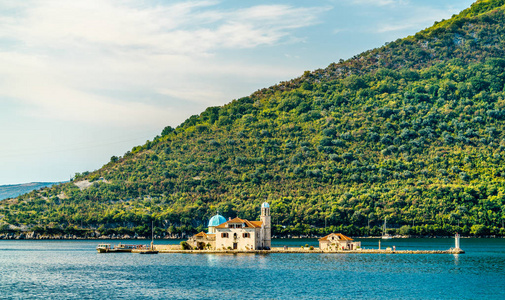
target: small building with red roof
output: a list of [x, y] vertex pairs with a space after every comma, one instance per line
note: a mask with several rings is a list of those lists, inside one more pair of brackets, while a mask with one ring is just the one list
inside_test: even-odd
[[355, 250], [361, 248], [361, 242], [356, 242], [351, 238], [344, 235], [340, 233], [332, 233], [320, 239], [319, 240], [319, 248], [323, 251], [332, 251], [351, 250]]

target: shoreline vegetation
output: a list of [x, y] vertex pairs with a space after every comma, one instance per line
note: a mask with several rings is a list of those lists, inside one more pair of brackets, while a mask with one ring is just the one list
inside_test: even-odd
[[[20, 226], [7, 225], [5, 224], [0, 227], [0, 240], [7, 239], [121, 239], [148, 239], [152, 236], [150, 226], [143, 225], [134, 227], [108, 226], [101, 225], [88, 228], [75, 225], [33, 226], [24, 225]], [[481, 237], [486, 238], [505, 237], [505, 228], [501, 227], [481, 225], [463, 226], [428, 224], [414, 226], [406, 225], [396, 228], [388, 228], [386, 233], [396, 238], [412, 237], [417, 238], [429, 238], [452, 237], [457, 233], [464, 237]], [[293, 226], [272, 225], [272, 238], [319, 238], [334, 232], [340, 232], [352, 237], [380, 237], [384, 234], [382, 226], [364, 227], [359, 227], [355, 225], [342, 225], [336, 226], [332, 225], [327, 227]], [[206, 231], [206, 227], [180, 226], [158, 226], [154, 225], [154, 235], [156, 239], [186, 239], [201, 231]]]
[[[60, 234], [49, 235], [45, 234], [36, 234], [32, 232], [19, 232], [15, 233], [11, 232], [12, 233], [6, 233], [0, 234], [0, 240], [145, 240], [149, 240], [151, 236], [111, 235], [82, 235]], [[454, 235], [393, 235], [393, 238], [397, 239], [414, 238], [428, 238], [432, 239], [447, 238], [454, 238]], [[322, 237], [318, 235], [304, 236], [306, 235], [296, 236], [288, 235], [286, 236], [272, 236], [273, 239], [318, 239]], [[154, 235], [154, 240], [183, 240], [192, 235], [182, 235], [184, 236], [174, 235], [158, 236]], [[462, 235], [461, 238], [505, 238], [504, 236], [496, 235], [483, 235], [479, 236], [467, 235]], [[369, 238], [380, 239], [381, 235], [375, 235], [373, 236], [351, 236], [355, 239], [367, 239]]]

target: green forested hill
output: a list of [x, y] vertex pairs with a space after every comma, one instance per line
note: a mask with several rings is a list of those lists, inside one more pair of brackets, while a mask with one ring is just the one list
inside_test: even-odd
[[[0, 222], [17, 226], [26, 225], [38, 232], [78, 232], [98, 228], [100, 232], [134, 233], [143, 234], [150, 219], [155, 219], [159, 232], [175, 233], [200, 231], [217, 208], [225, 217], [257, 218], [260, 203], [266, 200], [271, 203], [275, 234], [321, 234], [333, 231], [342, 231], [352, 235], [378, 233], [384, 218], [402, 234], [445, 235], [456, 232], [479, 235], [496, 234], [505, 235], [505, 89], [505, 0], [481, 0], [452, 19], [440, 22], [417, 34], [331, 65], [234, 101], [222, 107], [211, 107], [199, 115], [192, 116], [175, 129], [166, 127], [161, 135], [121, 157], [112, 157], [110, 162], [98, 171], [77, 175], [73, 182], [30, 193], [13, 200], [0, 202]], [[73, 183], [81, 184], [86, 180], [96, 183], [82, 190]]]

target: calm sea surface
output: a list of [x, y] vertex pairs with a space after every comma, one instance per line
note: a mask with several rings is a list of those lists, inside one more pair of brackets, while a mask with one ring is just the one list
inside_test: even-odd
[[[383, 299], [505, 299], [505, 239], [461, 239], [461, 246], [468, 253], [459, 255], [344, 254], [278, 254], [260, 255], [174, 254], [142, 255], [126, 253], [108, 254], [99, 254], [94, 250], [99, 241], [10, 241], [0, 240], [0, 299], [333, 299], [360, 299], [364, 298]], [[397, 249], [412, 249], [447, 250], [454, 245], [453, 239], [395, 239], [381, 242], [383, 247], [395, 245]], [[298, 240], [273, 240], [274, 246], [284, 246], [317, 245], [317, 240]], [[379, 239], [360, 239], [364, 248], [377, 248]], [[155, 244], [179, 243], [177, 241], [156, 241]]]

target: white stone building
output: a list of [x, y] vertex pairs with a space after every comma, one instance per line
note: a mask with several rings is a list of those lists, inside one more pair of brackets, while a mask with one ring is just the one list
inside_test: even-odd
[[271, 247], [271, 222], [270, 207], [268, 203], [264, 202], [261, 206], [261, 210], [260, 221], [251, 221], [243, 219], [237, 217], [215, 227], [216, 249], [221, 250], [231, 249], [242, 250], [269, 250]]
[[200, 243], [205, 243], [205, 245], [210, 245], [210, 249], [221, 250], [235, 249], [238, 250], [269, 250], [271, 246], [271, 222], [270, 207], [268, 203], [264, 202], [261, 206], [261, 210], [260, 221], [251, 221], [237, 217], [228, 221], [219, 215], [213, 216], [209, 222], [209, 228], [208, 233], [200, 232], [188, 240], [189, 244], [195, 247]]

